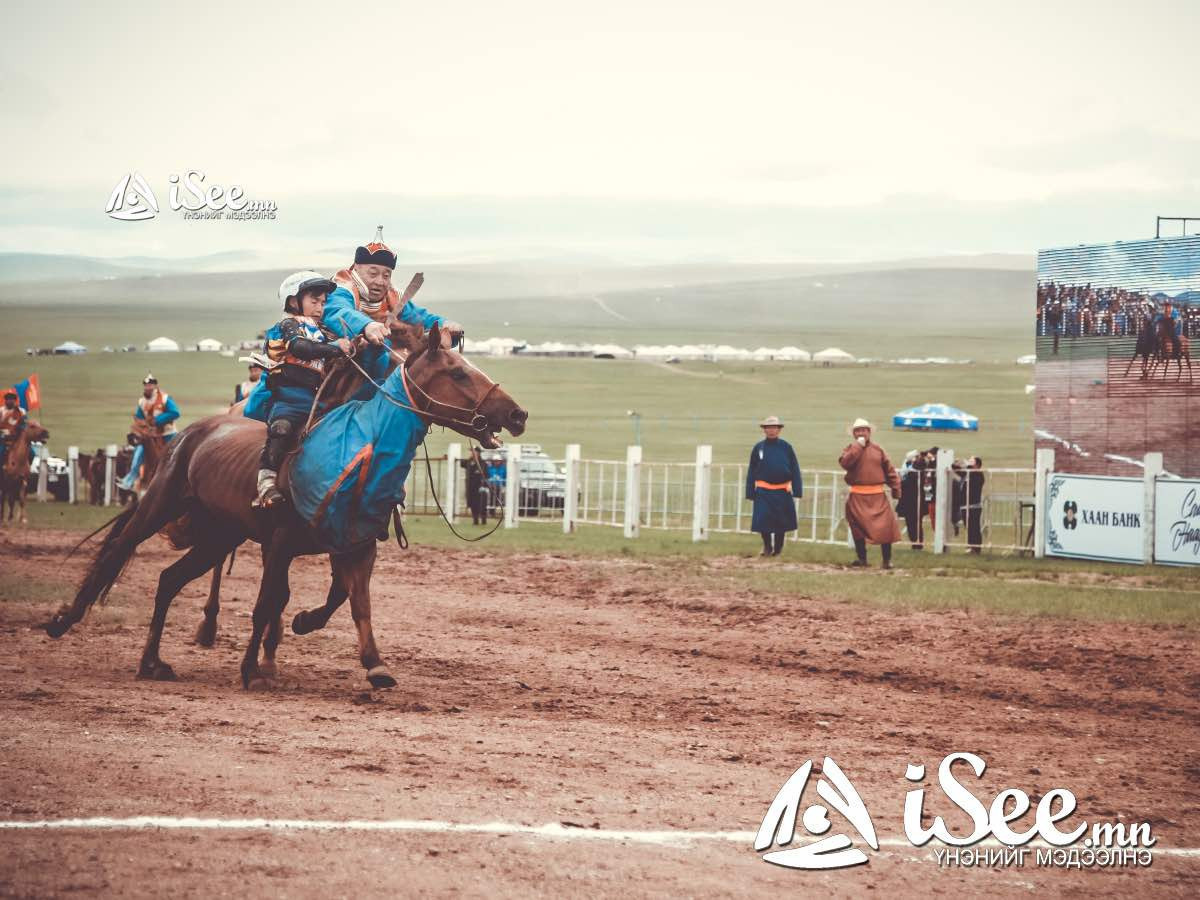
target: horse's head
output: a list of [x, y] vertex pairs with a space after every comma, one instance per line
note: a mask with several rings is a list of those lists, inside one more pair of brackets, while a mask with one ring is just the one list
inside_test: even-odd
[[49, 436], [49, 431], [36, 421], [28, 420], [26, 426], [25, 433], [29, 441], [34, 442], [44, 442], [48, 440]]
[[483, 372], [468, 361], [457, 351], [443, 347], [440, 327], [436, 323], [426, 336], [424, 347], [412, 353], [406, 363], [406, 373], [414, 394], [413, 401], [436, 424], [442, 424], [475, 441], [486, 450], [500, 447], [499, 432], [506, 428], [515, 438], [524, 432], [528, 413]]

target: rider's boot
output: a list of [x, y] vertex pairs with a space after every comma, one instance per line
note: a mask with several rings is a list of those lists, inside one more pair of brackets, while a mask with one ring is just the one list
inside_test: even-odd
[[257, 485], [258, 495], [253, 505], [257, 507], [269, 508], [285, 500], [284, 496], [278, 489], [276, 483], [276, 473], [273, 469], [261, 468], [258, 473]]

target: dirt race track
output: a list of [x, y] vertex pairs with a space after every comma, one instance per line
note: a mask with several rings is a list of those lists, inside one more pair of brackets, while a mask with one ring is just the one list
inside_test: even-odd
[[[339, 611], [325, 631], [284, 640], [275, 690], [244, 693], [237, 678], [259, 566], [246, 555], [226, 582], [218, 645], [209, 651], [190, 644], [207, 584], [191, 584], [172, 609], [162, 650], [181, 680], [145, 683], [134, 679], [158, 570], [175, 555], [156, 539], [139, 553], [110, 602], [57, 642], [33, 626], [49, 612], [44, 603], [0, 603], [0, 800], [4, 822], [78, 817], [180, 816], [560, 825], [563, 835], [465, 833], [280, 829], [0, 830], [0, 894], [86, 896], [675, 895], [923, 894], [1119, 893], [1194, 896], [1200, 891], [1200, 854], [1159, 854], [1149, 868], [1054, 869], [984, 867], [939, 869], [929, 853], [901, 846], [906, 763], [924, 762], [931, 775], [950, 751], [976, 751], [990, 764], [984, 779], [963, 781], [987, 804], [1002, 787], [1020, 787], [1036, 798], [1055, 787], [1071, 788], [1079, 801], [1078, 821], [1150, 821], [1162, 849], [1200, 846], [1200, 674], [1194, 632], [1186, 629], [943, 613], [894, 613], [816, 598], [775, 596], [722, 586], [721, 569], [761, 563], [738, 559], [666, 564], [423, 548], [383, 550], [374, 583], [375, 635], [401, 687], [370, 692], [359, 665], [349, 610]], [[673, 838], [658, 843], [598, 837], [601, 830], [754, 832], [783, 781], [805, 760], [832, 756], [862, 795], [885, 846], [873, 852], [838, 814], [829, 816], [870, 857], [866, 866], [827, 872], [796, 871], [764, 864], [747, 841]], [[74, 534], [0, 532], [0, 560], [7, 575], [78, 579], [82, 561], [61, 562]], [[294, 568], [291, 613], [323, 600], [327, 563], [308, 558]], [[969, 825], [930, 779], [925, 807], [961, 835]], [[815, 803], [815, 778], [804, 797]]]

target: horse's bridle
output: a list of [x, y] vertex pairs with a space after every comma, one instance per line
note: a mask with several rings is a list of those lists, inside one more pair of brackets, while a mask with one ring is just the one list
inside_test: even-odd
[[[387, 353], [399, 365], [406, 390], [413, 399], [413, 405], [406, 404], [392, 396], [365, 371], [352, 356], [347, 357], [351, 363], [368, 382], [375, 386], [381, 395], [392, 404], [415, 413], [429, 423], [451, 426], [461, 426], [476, 432], [486, 432], [490, 423], [480, 410], [500, 384], [495, 381], [472, 408], [461, 407], [438, 400], [412, 380], [409, 371], [413, 362], [427, 351], [429, 347], [423, 347], [404, 358], [393, 349], [387, 347]], [[457, 412], [470, 416], [469, 420], [456, 417]], [[447, 414], [440, 413], [438, 409], [447, 410]]]

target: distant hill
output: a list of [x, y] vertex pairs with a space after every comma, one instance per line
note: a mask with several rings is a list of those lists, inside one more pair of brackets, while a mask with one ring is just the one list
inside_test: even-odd
[[[1010, 359], [1031, 351], [1035, 275], [1033, 269], [920, 267], [839, 271], [791, 265], [766, 266], [688, 265], [616, 268], [585, 268], [531, 263], [425, 266], [425, 283], [415, 302], [462, 322], [472, 337], [508, 336], [533, 341], [553, 340], [620, 343], [726, 343], [744, 347], [795, 345], [814, 351], [833, 344], [857, 356], [884, 357], [940, 355], [953, 358]], [[196, 274], [145, 269], [107, 274], [99, 280], [61, 278], [9, 284], [0, 299], [0, 308], [17, 306], [29, 316], [10, 317], [2, 347], [15, 350], [73, 339], [85, 344], [140, 344], [164, 334], [186, 345], [206, 336], [230, 343], [250, 338], [279, 318], [277, 288], [288, 269]], [[402, 267], [395, 280], [399, 289], [407, 283], [410, 272]], [[38, 308], [54, 311], [52, 316], [37, 316]]]

